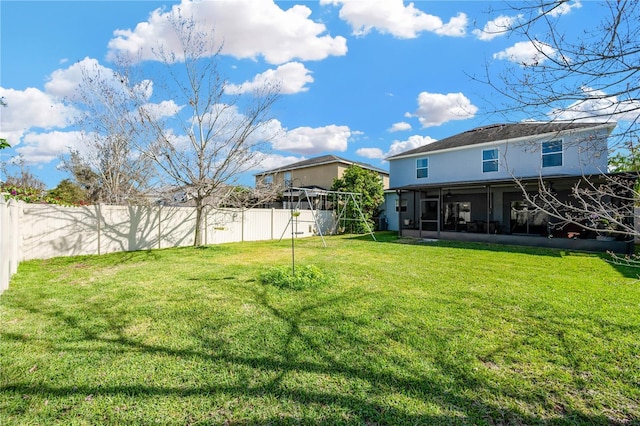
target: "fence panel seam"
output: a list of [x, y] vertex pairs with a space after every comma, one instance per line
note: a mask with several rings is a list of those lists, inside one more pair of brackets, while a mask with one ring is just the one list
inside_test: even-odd
[[[94, 205], [83, 207], [68, 207], [30, 204], [2, 198], [0, 202], [0, 293], [8, 288], [11, 276], [16, 272], [20, 261], [65, 256], [96, 254], [100, 255], [113, 252], [192, 245], [194, 230], [194, 208], [152, 206], [144, 207]], [[269, 209], [209, 209], [205, 215], [205, 244], [265, 240], [272, 240], [290, 225], [289, 210]], [[312, 231], [313, 227], [305, 227], [302, 237], [315, 235], [319, 231], [325, 234], [332, 228], [330, 216], [323, 212], [321, 229]], [[303, 209], [300, 221], [318, 222], [311, 211]], [[209, 239], [209, 225], [216, 230]], [[157, 243], [152, 241], [157, 234]], [[166, 238], [167, 244], [161, 243]]]

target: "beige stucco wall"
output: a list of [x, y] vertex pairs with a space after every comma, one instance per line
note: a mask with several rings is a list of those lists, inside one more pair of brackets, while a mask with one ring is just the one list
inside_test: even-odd
[[[322, 165], [314, 166], [291, 170], [291, 177], [294, 187], [302, 187], [315, 185], [327, 189], [331, 189], [334, 179], [341, 178], [348, 167], [348, 165], [340, 163], [331, 163]], [[281, 171], [273, 175], [273, 185], [284, 188], [285, 171]], [[389, 184], [389, 179], [388, 175], [381, 175], [383, 182], [383, 188], [388, 190]], [[256, 176], [256, 183], [257, 185], [264, 176]]]
[[336, 163], [328, 164], [303, 168], [302, 169], [292, 170], [293, 186], [306, 186], [313, 185], [328, 189], [332, 187], [334, 179], [341, 177], [344, 171], [337, 162]]

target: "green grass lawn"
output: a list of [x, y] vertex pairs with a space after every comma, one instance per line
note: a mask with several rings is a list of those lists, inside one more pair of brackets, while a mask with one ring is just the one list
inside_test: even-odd
[[296, 240], [296, 265], [315, 265], [330, 276], [333, 283], [299, 291], [261, 284], [259, 275], [272, 266], [291, 264], [291, 241], [259, 242], [23, 262], [0, 301], [0, 424], [177, 424], [352, 424], [357, 425], [394, 424], [640, 424], [640, 271], [610, 264], [605, 256], [553, 250], [446, 242], [410, 244], [384, 232], [376, 243], [369, 237], [328, 237], [326, 249], [318, 238]]

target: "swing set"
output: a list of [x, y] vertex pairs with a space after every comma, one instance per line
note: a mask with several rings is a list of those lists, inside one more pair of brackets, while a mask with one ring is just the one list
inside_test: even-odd
[[[373, 231], [369, 223], [366, 219], [360, 207], [361, 203], [362, 194], [358, 193], [338, 191], [332, 191], [314, 188], [310, 188], [288, 187], [284, 194], [289, 200], [289, 207], [292, 213], [286, 226], [280, 238], [280, 242], [291, 225], [292, 236], [297, 228], [298, 216], [294, 214], [301, 209], [307, 209], [311, 211], [313, 220], [310, 221], [300, 220], [300, 222], [307, 223], [314, 223], [316, 229], [322, 240], [324, 247], [327, 247], [324, 237], [323, 229], [318, 212], [318, 207], [325, 209], [332, 209], [337, 212], [337, 216], [332, 227], [329, 232], [330, 236], [337, 234], [339, 229], [346, 229], [346, 224], [352, 222], [362, 222], [374, 241], [377, 241]], [[348, 207], [352, 206], [351, 211], [357, 212], [357, 217], [347, 217]]]

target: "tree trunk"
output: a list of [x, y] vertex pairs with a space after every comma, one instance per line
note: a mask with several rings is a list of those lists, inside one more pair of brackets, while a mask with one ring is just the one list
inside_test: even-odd
[[202, 229], [203, 215], [204, 207], [203, 203], [201, 199], [196, 199], [196, 218], [195, 229], [194, 242], [193, 246], [198, 247], [202, 245]]

